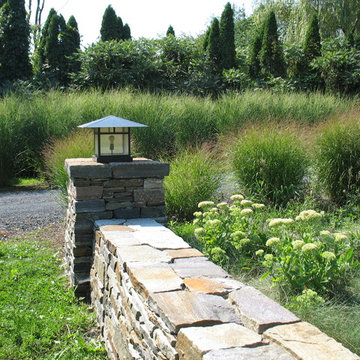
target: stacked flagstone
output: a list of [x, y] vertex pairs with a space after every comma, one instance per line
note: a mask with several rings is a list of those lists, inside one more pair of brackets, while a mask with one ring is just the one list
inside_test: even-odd
[[341, 360], [359, 359], [358, 357], [310, 324], [301, 321], [293, 314], [255, 289], [233, 279], [222, 269], [206, 259], [200, 252], [192, 248], [178, 236], [152, 219], [102, 220], [94, 222], [97, 228], [94, 261], [91, 271], [91, 297], [110, 359], [229, 360], [288, 360], [292, 359]]
[[77, 296], [89, 297], [90, 283], [89, 275], [92, 262], [93, 245], [94, 239], [93, 231], [94, 221], [100, 219], [125, 218], [155, 218], [161, 221], [165, 221], [165, 201], [163, 183], [164, 176], [169, 175], [169, 164], [143, 159], [135, 159], [131, 162], [115, 163], [104, 164], [95, 162], [91, 159], [67, 159], [64, 164], [69, 177], [68, 192], [68, 204], [65, 239], [66, 243], [65, 247], [66, 259], [72, 284], [76, 287]]

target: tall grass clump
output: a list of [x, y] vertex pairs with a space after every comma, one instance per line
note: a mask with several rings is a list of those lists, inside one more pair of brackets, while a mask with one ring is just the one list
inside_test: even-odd
[[244, 188], [249, 194], [254, 195], [263, 200], [269, 201], [276, 205], [285, 205], [291, 199], [298, 195], [301, 190], [308, 163], [307, 157], [300, 141], [291, 133], [285, 130], [277, 131], [273, 129], [263, 130], [252, 129], [240, 139], [234, 146], [233, 159], [233, 166], [236, 178], [240, 186]]
[[221, 170], [218, 163], [209, 151], [202, 149], [188, 150], [184, 150], [173, 159], [170, 164], [170, 175], [164, 180], [165, 194], [168, 216], [180, 219], [185, 219], [189, 220], [193, 217], [193, 213], [197, 210], [197, 205], [200, 201], [213, 198], [214, 193], [219, 186]]
[[43, 153], [45, 165], [45, 176], [50, 184], [60, 189], [65, 199], [67, 192], [67, 188], [68, 176], [64, 167], [65, 159], [70, 158], [87, 158], [92, 156], [94, 150], [93, 147], [93, 136], [91, 131], [82, 130], [73, 133], [62, 139], [58, 139], [44, 149]]
[[337, 121], [329, 124], [323, 128], [318, 138], [318, 150], [316, 154], [318, 173], [318, 178], [332, 200], [340, 204], [344, 203], [348, 200], [356, 198], [359, 199], [360, 179], [360, 123], [357, 119], [356, 121]]

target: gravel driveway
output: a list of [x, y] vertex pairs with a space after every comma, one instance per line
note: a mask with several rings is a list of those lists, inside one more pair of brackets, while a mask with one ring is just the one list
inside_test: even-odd
[[39, 191], [22, 191], [16, 192], [0, 193], [0, 235], [19, 234], [24, 232], [36, 230], [48, 225], [61, 221], [65, 216], [65, 206], [61, 203], [58, 190], [41, 190]]

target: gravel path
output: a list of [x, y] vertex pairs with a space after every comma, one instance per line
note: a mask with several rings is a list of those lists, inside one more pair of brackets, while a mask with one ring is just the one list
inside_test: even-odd
[[31, 191], [27, 192], [23, 191], [17, 192], [0, 193], [0, 237], [6, 235], [20, 234], [24, 232], [36, 230], [48, 225], [61, 221], [65, 216], [65, 206], [61, 204], [58, 190], [42, 190], [40, 191]]

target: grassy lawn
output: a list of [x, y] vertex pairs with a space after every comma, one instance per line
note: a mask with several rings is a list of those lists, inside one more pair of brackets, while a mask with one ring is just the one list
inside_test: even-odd
[[64, 276], [61, 267], [61, 261], [57, 252], [49, 241], [44, 240], [47, 236], [46, 231], [42, 230], [23, 237], [0, 243], [0, 310], [1, 314], [0, 331], [0, 359], [92, 359], [106, 359], [105, 351], [98, 337], [94, 315], [87, 305], [81, 304], [75, 297], [72, 289], [67, 288], [67, 280]]

